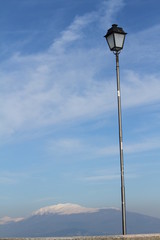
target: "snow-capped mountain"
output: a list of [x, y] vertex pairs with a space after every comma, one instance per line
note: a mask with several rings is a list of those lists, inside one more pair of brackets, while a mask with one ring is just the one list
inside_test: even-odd
[[31, 215], [38, 215], [51, 214], [55, 214], [66, 215], [82, 213], [93, 213], [99, 211], [99, 209], [97, 208], [89, 208], [83, 207], [77, 204], [65, 203], [67, 204], [59, 204], [46, 207], [42, 208], [41, 208], [38, 210], [32, 213], [34, 214]]
[[[54, 205], [42, 208], [32, 213], [30, 217], [21, 220], [16, 223], [14, 218], [12, 223], [10, 218], [6, 218], [6, 223], [0, 226], [0, 237], [55, 237], [80, 236], [106, 235], [121, 234], [121, 212], [119, 209], [109, 208], [97, 209], [99, 208], [88, 208], [80, 206], [81, 205], [66, 203], [68, 204], [62, 204]], [[160, 219], [142, 215], [137, 213], [127, 212], [127, 232], [132, 234], [137, 233], [160, 233]], [[7, 223], [8, 219], [10, 221]]]

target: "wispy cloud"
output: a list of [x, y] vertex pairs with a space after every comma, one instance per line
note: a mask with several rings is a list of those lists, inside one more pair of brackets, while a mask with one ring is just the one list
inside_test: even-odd
[[[108, 1], [96, 12], [92, 12], [75, 18], [69, 26], [61, 32], [47, 51], [38, 54], [24, 55], [21, 53], [15, 53], [13, 56], [1, 63], [0, 80], [0, 99], [1, 107], [0, 116], [1, 120], [0, 131], [0, 135], [4, 137], [12, 135], [19, 131], [24, 131], [41, 127], [61, 125], [65, 121], [66, 122], [84, 121], [95, 118], [100, 115], [106, 113], [110, 114], [116, 106], [115, 83], [111, 77], [105, 80], [97, 78], [97, 73], [102, 71], [104, 53], [104, 49], [98, 45], [94, 46], [86, 47], [84, 32], [86, 27], [94, 26], [95, 20], [99, 23], [105, 15], [108, 22], [117, 11], [123, 7], [124, 1]], [[122, 83], [123, 103], [123, 107], [131, 107], [139, 106], [154, 102], [159, 102], [160, 99], [158, 90], [160, 86], [159, 80], [159, 76], [147, 75], [139, 75], [135, 72], [127, 71], [125, 74], [125, 84]]]
[[[101, 170], [97, 170], [97, 171], [90, 174], [91, 175], [82, 176], [80, 180], [82, 181], [91, 182], [96, 182], [100, 183], [108, 181], [114, 181], [118, 179], [119, 181], [120, 179], [120, 168], [118, 172], [117, 170], [117, 165], [114, 170], [114, 167], [106, 169], [105, 171], [105, 169]], [[137, 173], [133, 172], [125, 172], [125, 178], [130, 179], [137, 178], [140, 176]]]
[[[134, 34], [133, 35], [131, 30], [127, 36], [127, 41], [125, 41], [125, 50], [123, 54], [128, 58], [128, 63], [127, 61], [128, 66], [132, 67], [136, 65], [136, 66], [140, 64], [140, 67], [143, 68], [152, 64], [148, 69], [146, 68], [147, 73], [149, 69], [150, 73], [154, 67], [159, 65], [159, 60], [158, 56], [159, 56], [157, 49], [159, 49], [160, 45], [159, 39], [160, 37], [160, 25], [157, 21], [157, 24], [150, 27], [146, 29], [146, 28], [138, 32], [134, 32]], [[152, 36], [156, 31], [156, 37], [152, 38], [151, 42], [150, 39], [146, 36]], [[158, 68], [157, 71], [159, 72]]]
[[1, 225], [13, 222], [18, 222], [23, 220], [23, 218], [12, 218], [10, 217], [6, 216], [2, 218], [0, 218], [0, 225]]
[[108, 28], [113, 24], [118, 13], [125, 5], [125, 1], [123, 0], [110, 0], [108, 1], [104, 1], [102, 7], [103, 15], [100, 20], [101, 24], [103, 27], [104, 29], [104, 27]]
[[[98, 182], [111, 181], [118, 180], [116, 179], [120, 180], [120, 172], [116, 174], [110, 174], [110, 173], [106, 175], [97, 175], [84, 177], [82, 180], [84, 181], [91, 182]], [[128, 179], [134, 179], [140, 177], [136, 174], [127, 174], [129, 173], [125, 174], [125, 178]]]
[[[26, 128], [43, 126], [60, 123], [66, 120], [72, 120], [86, 116], [87, 118], [96, 114], [95, 109], [105, 108], [102, 98], [107, 94], [101, 90], [105, 88], [109, 95], [111, 95], [108, 83], [99, 83], [94, 80], [95, 69], [94, 65], [92, 60], [94, 56], [98, 54], [98, 50], [92, 51], [88, 50], [88, 56], [86, 53], [86, 48], [83, 48], [78, 51], [73, 49], [66, 55], [63, 51], [59, 54], [60, 45], [65, 50], [65, 44], [74, 40], [75, 33], [78, 29], [79, 25], [83, 25], [84, 17], [79, 18], [66, 31], [62, 33], [62, 37], [56, 40], [51, 48], [45, 53], [35, 55], [25, 56], [21, 54], [16, 54], [2, 64], [1, 79], [1, 99], [2, 104], [1, 113], [1, 127], [0, 131], [1, 135], [9, 135], [13, 134], [17, 131]], [[92, 62], [92, 65], [88, 66], [88, 62]], [[111, 104], [107, 103], [110, 109]], [[59, 53], [55, 53], [57, 49]]]
[[152, 104], [160, 101], [160, 96], [159, 92], [160, 86], [159, 75], [150, 74], [144, 75], [146, 74], [139, 74], [135, 72], [131, 71], [125, 71], [124, 76], [123, 74], [124, 83], [122, 83], [122, 89], [123, 107], [129, 107], [142, 106], [148, 104]]
[[[147, 152], [153, 150], [159, 149], [160, 147], [160, 139], [156, 137], [147, 137], [149, 138], [141, 139], [138, 143], [137, 141], [132, 143], [125, 143], [124, 146], [124, 153], [127, 154], [133, 154], [143, 152]], [[115, 146], [111, 145], [113, 146], [108, 146], [101, 148], [100, 147], [97, 151], [97, 154], [102, 155], [108, 156], [111, 155], [117, 155], [119, 152], [119, 147], [117, 146]]]
[[83, 180], [90, 181], [106, 181], [118, 179], [120, 178], [120, 175], [118, 174], [112, 174], [114, 175], [109, 174], [108, 175], [104, 175], [94, 176], [90, 176], [83, 178]]
[[82, 149], [83, 148], [84, 150], [84, 147], [81, 142], [81, 141], [77, 139], [73, 139], [69, 138], [71, 139], [67, 138], [69, 139], [63, 139], [52, 141], [49, 143], [49, 148], [52, 150], [50, 151], [54, 150], [58, 150], [59, 148], [60, 152], [64, 152], [66, 154], [70, 152], [73, 153], [74, 151], [78, 151]]
[[51, 50], [57, 52], [62, 52], [66, 49], [67, 45], [68, 44], [72, 43], [82, 38], [83, 36], [83, 31], [85, 28], [86, 27], [96, 21], [97, 17], [97, 16], [96, 12], [92, 12], [87, 14], [86, 14], [83, 16], [77, 16], [74, 20], [69, 27], [62, 32], [60, 37], [56, 39], [55, 40], [51, 47]]
[[[103, 159], [104, 157], [115, 156], [119, 156], [119, 147], [117, 142], [117, 145], [106, 144], [103, 139], [99, 140], [103, 146], [104, 147], [98, 145], [97, 143], [98, 139], [96, 142], [88, 140], [77, 138], [60, 138], [62, 139], [51, 140], [48, 142], [47, 147], [47, 151], [48, 151], [50, 155], [58, 157], [59, 156], [65, 156], [65, 158], [75, 159], [74, 160], [74, 161], [78, 160], [80, 156], [85, 159], [90, 159], [94, 160], [98, 157]], [[139, 141], [133, 142], [128, 143], [124, 142], [124, 154], [127, 155], [133, 155], [139, 153], [146, 153], [160, 148], [160, 139], [157, 137], [153, 137], [149, 136], [151, 137], [147, 137], [139, 139]]]

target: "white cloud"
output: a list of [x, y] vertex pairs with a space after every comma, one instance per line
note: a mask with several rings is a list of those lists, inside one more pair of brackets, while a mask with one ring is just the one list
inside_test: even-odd
[[96, 154], [97, 152], [97, 156], [98, 155], [104, 156], [102, 155], [106, 156], [113, 155], [117, 155], [119, 150], [118, 144], [117, 146], [113, 145], [115, 146], [107, 145], [109, 146], [97, 149]]
[[[123, 1], [115, 1], [104, 3], [103, 7], [96, 12], [89, 13], [83, 16], [79, 16], [75, 18], [72, 24], [65, 29], [46, 52], [26, 56], [19, 53], [14, 54], [11, 58], [1, 63], [0, 82], [0, 103], [1, 107], [0, 116], [1, 121], [0, 128], [0, 135], [4, 137], [12, 135], [19, 131], [23, 131], [52, 125], [63, 124], [63, 122], [69, 122], [92, 119], [105, 113], [111, 113], [116, 106], [115, 83], [112, 78], [104, 81], [95, 75], [101, 71], [103, 65], [104, 49], [97, 45], [93, 47], [87, 48], [83, 44], [79, 47], [81, 40], [84, 29], [97, 21], [99, 23], [104, 16], [109, 19], [115, 14], [112, 13], [116, 12], [123, 7]], [[134, 72], [129, 71], [125, 73], [125, 80], [122, 84], [122, 90], [123, 108], [140, 106], [151, 103], [160, 101], [160, 97], [158, 89], [160, 89], [159, 76], [138, 74]], [[70, 43], [75, 43], [75, 47], [69, 47]], [[105, 15], [104, 10], [106, 5], [107, 5]]]
[[123, 107], [144, 106], [142, 105], [152, 104], [160, 101], [160, 96], [159, 92], [160, 86], [160, 80], [159, 82], [160, 77], [159, 75], [155, 75], [151, 74], [152, 75], [139, 74], [132, 71], [125, 71], [125, 72], [123, 76], [124, 78], [124, 82], [122, 82], [122, 91]]
[[10, 217], [6, 216], [2, 218], [0, 218], [0, 225], [1, 225], [13, 222], [18, 222], [23, 220], [23, 218], [12, 218]]
[[[125, 154], [134, 154], [140, 152], [147, 152], [153, 150], [159, 149], [160, 147], [160, 139], [156, 137], [145, 137], [145, 139], [141, 139], [138, 143], [138, 141], [131, 143], [124, 143], [124, 148], [123, 150]], [[97, 149], [96, 153], [98, 154], [96, 155], [104, 156], [117, 155], [119, 152], [119, 145], [115, 146], [111, 145], [113, 146], [109, 146]]]
[[[152, 67], [157, 66], [159, 66], [159, 52], [156, 50], [160, 48], [160, 40], [159, 42], [160, 34], [160, 24], [156, 24], [158, 25], [151, 26], [150, 28], [144, 29], [138, 32], [133, 32], [133, 34], [131, 29], [127, 29], [129, 30], [129, 32], [126, 38], [125, 45], [125, 51], [123, 51], [123, 52], [128, 60], [127, 64], [129, 65], [131, 62], [131, 68], [135, 63], [143, 68], [146, 67], [146, 71], [152, 71]], [[153, 35], [152, 40], [148, 37]], [[159, 70], [157, 67], [157, 71], [159, 72]], [[156, 31], [156, 35], [155, 37], [155, 33]]]
[[131, 154], [139, 152], [147, 152], [153, 150], [159, 149], [160, 147], [160, 139], [158, 138], [153, 138], [149, 137], [149, 138], [142, 139], [141, 142], [138, 142], [131, 144], [126, 145], [125, 150], [125, 151], [127, 154]]
[[66, 49], [67, 45], [68, 44], [72, 43], [77, 40], [82, 38], [83, 34], [83, 29], [89, 25], [90, 23], [95, 22], [97, 18], [96, 13], [97, 12], [93, 12], [91, 13], [86, 14], [83, 16], [77, 16], [72, 23], [67, 29], [62, 32], [60, 38], [56, 39], [52, 45], [51, 50], [55, 52], [62, 52]]
[[118, 174], [112, 174], [114, 175], [110, 174], [106, 174], [108, 175], [104, 175], [92, 176], [84, 177], [83, 180], [90, 181], [105, 181], [108, 180], [106, 181], [118, 179], [120, 178], [120, 175]]
[[[3, 102], [1, 110], [1, 116], [2, 122], [0, 130], [1, 134], [12, 134], [16, 131], [27, 126], [41, 126], [73, 119], [78, 117], [82, 117], [86, 114], [89, 115], [94, 110], [88, 111], [91, 106], [93, 107], [92, 103], [96, 102], [99, 105], [103, 105], [97, 101], [100, 96], [95, 97], [97, 94], [85, 90], [86, 84], [81, 88], [81, 82], [88, 81], [92, 82], [93, 74], [90, 70], [84, 69], [85, 73], [82, 73], [81, 69], [79, 69], [79, 62], [83, 62], [86, 57], [84, 50], [78, 56], [77, 51], [67, 55], [63, 54], [63, 50], [59, 56], [59, 49], [64, 50], [66, 49], [66, 43], [72, 42], [76, 39], [79, 38], [82, 33], [82, 28], [94, 20], [93, 14], [88, 14], [81, 17], [77, 17], [71, 25], [62, 33], [61, 38], [57, 39], [49, 51], [38, 55], [24, 56], [17, 54], [15, 55], [4, 64], [4, 69], [6, 68], [7, 72], [2, 73], [2, 83], [6, 91], [1, 94], [1, 102]], [[86, 91], [85, 95], [79, 91]], [[12, 89], [7, 89], [11, 87], [12, 85]], [[90, 59], [93, 56], [89, 56]], [[68, 62], [70, 63], [68, 67]]]
[[[105, 143], [103, 139], [96, 140], [96, 142], [88, 140], [90, 139], [79, 138], [61, 138], [54, 140], [50, 140], [47, 145], [47, 151], [52, 155], [57, 157], [60, 156], [65, 156], [65, 159], [66, 158], [70, 157], [70, 161], [72, 159], [76, 160], [80, 156], [86, 159], [91, 159], [93, 160], [98, 157], [102, 158], [105, 156], [114, 156], [119, 155], [119, 147], [118, 142], [117, 143], [117, 145], [109, 145], [111, 144], [106, 145], [106, 141]], [[133, 154], [152, 151], [160, 148], [160, 140], [158, 137], [150, 136], [146, 137], [146, 135], [143, 139], [142, 136], [138, 141], [134, 142], [126, 143], [124, 140], [123, 146], [123, 150], [125, 155], [128, 154]], [[101, 146], [99, 146], [98, 142], [101, 142]], [[118, 141], [118, 134], [117, 136], [117, 141]]]
[[[61, 57], [62, 71], [54, 56], [48, 54], [48, 66], [43, 65], [43, 61], [38, 59], [42, 59], [45, 61], [46, 56], [42, 54], [42, 55], [36, 58], [31, 56], [26, 58], [19, 55], [14, 58], [15, 65], [19, 64], [19, 71], [13, 73], [12, 70], [9, 74], [6, 72], [1, 79], [2, 83], [6, 80], [6, 85], [2, 88], [6, 90], [1, 93], [1, 116], [1, 130], [0, 128], [1, 135], [8, 133], [9, 135], [14, 133], [18, 130], [26, 128], [33, 128], [50, 124], [56, 124], [68, 120], [70, 121], [79, 118], [86, 118], [97, 115], [97, 111], [100, 112], [106, 107], [105, 102], [111, 110], [112, 103], [112, 99], [105, 100], [107, 93], [110, 97], [112, 85], [111, 83], [101, 83], [94, 80], [93, 81], [95, 70], [92, 71], [93, 66], [87, 70], [86, 67], [83, 73], [79, 66], [78, 62], [86, 62], [88, 61], [85, 57], [85, 51], [83, 51], [77, 55], [75, 52], [68, 56], [69, 60], [69, 64], [66, 56]], [[88, 57], [89, 61], [91, 59], [94, 53], [90, 53]], [[9, 89], [11, 84], [13, 85], [13, 89]], [[77, 61], [75, 61], [75, 53]], [[10, 61], [13, 62], [12, 58]]]
[[[108, 172], [107, 174], [103, 175], [96, 175], [84, 177], [82, 179], [83, 181], [92, 182], [98, 182], [111, 181], [118, 180], [116, 179], [120, 180], [120, 170], [119, 173], [113, 174]], [[136, 174], [130, 173], [125, 173], [125, 179], [131, 179], [139, 177], [137, 174], [136, 172]]]
[[114, 22], [118, 12], [125, 6], [125, 4], [124, 0], [110, 0], [108, 1], [104, 1], [103, 4], [102, 8], [103, 10], [103, 16], [101, 16], [100, 23], [101, 21], [101, 26], [105, 27], [106, 28], [110, 28], [113, 23], [117, 23], [115, 22]]
[[[114, 181], [116, 180], [120, 181], [120, 168], [119, 164], [117, 164], [111, 167], [108, 166], [105, 170], [105, 168], [101, 169], [97, 169], [97, 170], [87, 175], [84, 175], [80, 177], [80, 179], [81, 181], [92, 182], [90, 183], [94, 182], [101, 183], [110, 181]], [[140, 176], [136, 173], [138, 172], [129, 171], [125, 169], [125, 178], [130, 179], [136, 178]]]
[[77, 139], [66, 138], [64, 139], [59, 139], [52, 141], [51, 140], [48, 144], [48, 148], [49, 152], [53, 153], [57, 153], [66, 155], [68, 154], [72, 154], [76, 152], [82, 152], [80, 151], [84, 150], [84, 146], [82, 142], [81, 141]]

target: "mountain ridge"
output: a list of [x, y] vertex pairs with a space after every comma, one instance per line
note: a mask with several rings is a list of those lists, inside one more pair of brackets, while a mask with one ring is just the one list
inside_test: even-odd
[[[55, 237], [86, 236], [109, 235], [117, 235], [121, 234], [121, 212], [119, 209], [107, 208], [96, 208], [95, 212], [93, 208], [86, 208], [76, 204], [62, 204], [58, 205], [54, 205], [43, 208], [36, 211], [29, 217], [22, 220], [18, 222], [11, 222], [6, 224], [0, 225], [0, 237]], [[137, 213], [127, 212], [127, 231], [129, 234], [150, 233], [160, 233], [160, 219], [151, 217]]]

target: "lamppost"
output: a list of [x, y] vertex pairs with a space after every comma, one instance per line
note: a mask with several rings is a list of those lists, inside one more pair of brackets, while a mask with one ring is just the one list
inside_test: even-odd
[[124, 173], [123, 148], [122, 129], [121, 105], [121, 102], [120, 85], [119, 63], [119, 54], [120, 52], [123, 48], [125, 37], [126, 34], [122, 28], [118, 27], [118, 25], [117, 24], [113, 24], [111, 28], [107, 31], [107, 34], [103, 37], [105, 37], [111, 51], [115, 54], [116, 58], [116, 66], [117, 86], [117, 92], [118, 110], [118, 114], [119, 134], [119, 140], [120, 156], [120, 160], [121, 180], [121, 195], [122, 215], [122, 232], [124, 236], [126, 233], [126, 212], [125, 193]]

